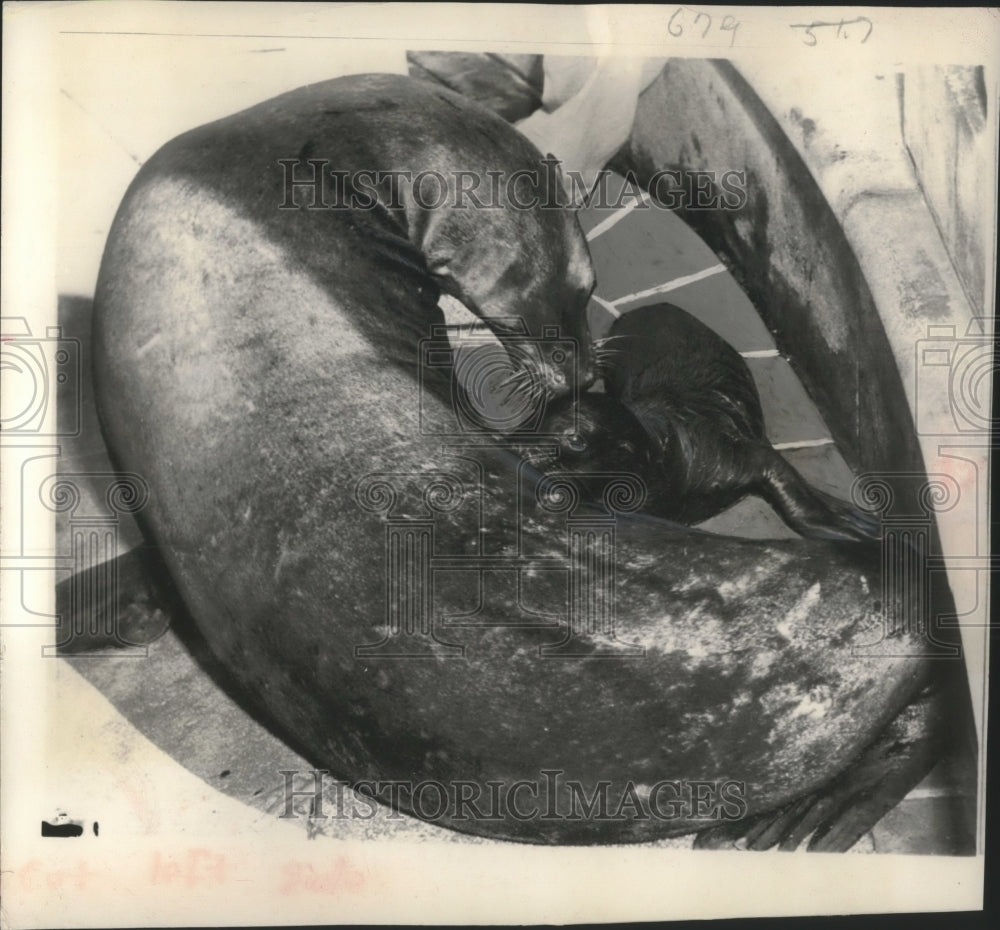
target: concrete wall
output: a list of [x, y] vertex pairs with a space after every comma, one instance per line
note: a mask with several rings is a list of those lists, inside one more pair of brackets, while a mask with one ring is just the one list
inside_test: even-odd
[[[891, 473], [889, 484], [927, 472], [953, 491], [936, 505], [941, 551], [948, 559], [948, 579], [958, 613], [978, 723], [985, 684], [985, 636], [988, 572], [987, 512], [989, 388], [992, 370], [984, 328], [955, 269], [977, 250], [983, 255], [987, 240], [971, 220], [952, 224], [961, 232], [948, 240], [947, 226], [940, 228], [904, 141], [898, 79], [893, 69], [775, 68], [774, 64], [672, 59], [640, 99], [632, 137], [615, 162], [620, 171], [634, 170], [643, 184], [660, 168], [722, 172], [738, 167], [747, 171], [747, 204], [738, 211], [685, 209], [681, 215], [723, 261], [746, 292], [819, 407], [845, 458], [857, 471]], [[925, 177], [932, 164], [949, 166], [952, 196], [955, 218], [969, 217], [971, 200], [957, 180], [972, 157], [976, 176], [986, 178], [977, 194], [980, 210], [991, 217], [996, 198], [991, 158], [956, 145], [953, 157], [946, 148], [925, 160]], [[925, 111], [944, 125], [955, 113], [951, 105], [936, 109], [932, 98]], [[959, 421], [966, 407], [976, 416]]]
[[989, 304], [986, 288], [987, 244], [992, 241], [992, 172], [990, 166], [995, 140], [987, 130], [987, 98], [983, 67], [927, 65], [908, 69], [899, 79], [903, 136], [921, 187], [960, 280], [975, 311], [981, 315]]

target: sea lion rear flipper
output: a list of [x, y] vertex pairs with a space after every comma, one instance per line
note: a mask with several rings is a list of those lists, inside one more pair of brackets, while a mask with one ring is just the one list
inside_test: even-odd
[[699, 849], [723, 849], [734, 848], [760, 850], [769, 849], [785, 838], [786, 834], [798, 824], [803, 815], [813, 808], [817, 799], [817, 795], [806, 795], [777, 810], [741, 821], [727, 822], [697, 834], [693, 847]]
[[155, 580], [160, 569], [158, 552], [150, 547], [139, 546], [111, 560], [100, 563], [71, 576], [56, 586], [56, 610], [58, 618], [57, 652], [61, 655], [72, 655], [137, 645], [146, 645], [161, 637], [169, 625], [169, 616], [164, 597]]
[[[777, 847], [785, 851], [795, 851], [808, 838], [808, 850], [819, 852], [845, 852], [868, 832], [920, 782], [943, 756], [953, 735], [947, 723], [948, 690], [936, 689], [922, 695], [902, 710], [854, 763], [822, 789], [792, 802], [777, 810], [746, 821], [727, 823], [700, 833], [695, 840], [695, 848], [744, 848], [761, 851]], [[956, 853], [971, 854], [971, 831], [959, 828], [951, 832]]]

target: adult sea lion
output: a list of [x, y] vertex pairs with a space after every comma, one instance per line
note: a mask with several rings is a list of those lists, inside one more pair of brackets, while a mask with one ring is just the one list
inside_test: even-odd
[[[593, 280], [572, 213], [540, 209], [424, 210], [411, 199], [392, 205], [383, 191], [371, 210], [279, 210], [286, 193], [280, 158], [328, 159], [333, 169], [532, 171], [541, 158], [507, 123], [455, 95], [401, 78], [360, 76], [305, 87], [181, 136], [146, 162], [123, 200], [109, 237], [96, 293], [93, 350], [98, 406], [108, 445], [120, 467], [144, 477], [151, 491], [144, 526], [209, 646], [267, 717], [314, 761], [342, 777], [392, 783], [391, 804], [455, 829], [535, 843], [637, 841], [702, 829], [726, 818], [767, 812], [819, 788], [849, 765], [920, 688], [928, 670], [913, 630], [882, 629], [877, 566], [860, 547], [809, 540], [766, 542], [721, 538], [634, 512], [640, 497], [611, 479], [598, 507], [541, 478], [496, 436], [459, 430], [443, 377], [421, 381], [421, 343], [440, 316], [436, 303], [443, 288], [504, 334], [504, 318], [520, 316], [532, 335], [554, 325], [584, 341], [583, 305]], [[560, 373], [586, 384], [592, 364], [585, 350]], [[428, 810], [427, 782], [454, 789], [441, 810]], [[550, 401], [559, 391], [554, 360], [543, 379]]]

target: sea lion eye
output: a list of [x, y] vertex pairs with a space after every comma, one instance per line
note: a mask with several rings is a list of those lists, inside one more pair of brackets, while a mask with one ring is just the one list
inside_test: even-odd
[[566, 436], [565, 443], [568, 449], [574, 452], [581, 452], [585, 451], [587, 447], [587, 443], [584, 437], [578, 433], [573, 433]]

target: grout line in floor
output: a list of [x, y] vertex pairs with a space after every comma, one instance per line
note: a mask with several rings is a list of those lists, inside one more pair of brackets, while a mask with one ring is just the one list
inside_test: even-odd
[[614, 304], [602, 298], [595, 293], [591, 295], [591, 299], [593, 300], [611, 315], [616, 318], [620, 317], [621, 313], [614, 305]]
[[628, 303], [631, 303], [649, 296], [653, 296], [669, 292], [727, 271], [727, 267], [720, 262], [692, 274], [674, 279], [644, 290], [615, 299], [613, 303], [616, 308]]
[[616, 225], [623, 219], [641, 203], [647, 203], [652, 200], [648, 193], [642, 192], [640, 198], [620, 209], [603, 220], [586, 234], [587, 241], [591, 242]]

